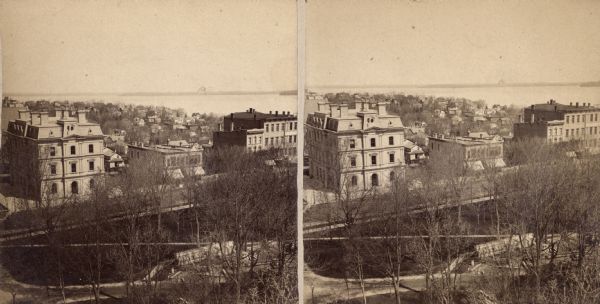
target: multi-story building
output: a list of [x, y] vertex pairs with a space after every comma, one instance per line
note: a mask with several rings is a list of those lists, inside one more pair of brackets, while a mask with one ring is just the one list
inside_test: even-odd
[[6, 144], [11, 182], [17, 192], [24, 197], [40, 199], [68, 197], [88, 193], [90, 188], [94, 186], [95, 180], [98, 176], [104, 173], [103, 134], [98, 124], [87, 121], [86, 116], [87, 110], [78, 110], [75, 117], [71, 117], [68, 110], [56, 110], [56, 117], [49, 117], [48, 112], [40, 112], [20, 111], [18, 119], [9, 122], [5, 135], [7, 140]]
[[[14, 100], [5, 97], [2, 102], [1, 119], [0, 117], [1, 129], [3, 133], [7, 131], [9, 121], [18, 119], [19, 115], [19, 111], [26, 110], [26, 107], [22, 104]], [[5, 143], [5, 138], [1, 138], [1, 143]]]
[[429, 138], [429, 158], [432, 162], [436, 162], [445, 166], [457, 166], [474, 171], [480, 171], [487, 167], [496, 168], [506, 167], [503, 157], [503, 139], [498, 136], [490, 136], [485, 133], [479, 133], [472, 133], [466, 137], [447, 137], [443, 135], [437, 135]]
[[305, 134], [306, 151], [309, 159], [309, 176], [317, 180], [327, 188], [337, 191], [369, 190], [374, 188], [384, 190], [388, 188], [392, 181], [404, 173], [404, 127], [399, 116], [388, 114], [386, 108], [387, 102], [370, 103], [363, 99], [356, 103], [354, 109], [350, 109], [348, 104], [332, 104], [326, 101], [319, 102], [317, 111], [308, 115]]
[[600, 122], [599, 118], [600, 108], [594, 107], [589, 103], [578, 103], [566, 105], [560, 104], [553, 100], [551, 100], [544, 104], [536, 104], [524, 109], [522, 118], [519, 123], [514, 124], [514, 140], [529, 138], [541, 138], [550, 143], [571, 142], [578, 142], [580, 148], [589, 152], [600, 152], [600, 133], [599, 135]]
[[284, 156], [292, 159], [296, 157], [297, 137], [297, 117], [289, 112], [285, 112], [279, 113], [278, 111], [266, 113], [257, 112], [251, 108], [244, 112], [231, 113], [229, 116], [224, 117], [220, 130], [213, 133], [213, 147], [216, 148], [227, 146], [241, 146], [246, 148], [250, 151], [257, 151], [275, 148], [282, 150]]
[[188, 176], [197, 176], [205, 174], [202, 166], [203, 162], [203, 148], [197, 144], [190, 144], [183, 140], [178, 141], [171, 141], [166, 145], [144, 146], [146, 145], [128, 145], [127, 157], [131, 161], [139, 160], [148, 161], [153, 165], [162, 165], [167, 171], [172, 178], [179, 179]]

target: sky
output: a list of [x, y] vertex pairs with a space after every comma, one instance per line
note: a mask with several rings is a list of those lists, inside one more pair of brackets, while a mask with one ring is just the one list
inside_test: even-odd
[[422, 1], [339, 1], [335, 0], [321, 1], [309, 0], [306, 13], [306, 44], [307, 86], [360, 86], [404, 85], [517, 82], [575, 82], [600, 80], [600, 0], [564, 1], [560, 0], [544, 1], [535, 0], [519, 1], [482, 0]]
[[176, 0], [116, 1], [66, 0], [60, 1], [0, 0], [0, 29], [2, 52], [3, 89], [5, 93], [36, 94], [163, 92], [194, 92], [204, 88], [208, 91], [256, 91], [287, 90], [296, 89], [296, 36], [297, 28], [295, 0]]

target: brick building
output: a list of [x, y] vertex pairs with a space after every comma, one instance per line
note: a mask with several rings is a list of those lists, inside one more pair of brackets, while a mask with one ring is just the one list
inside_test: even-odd
[[134, 160], [138, 159], [145, 160], [150, 160], [155, 159], [157, 163], [162, 164], [172, 178], [176, 179], [180, 179], [187, 176], [197, 176], [205, 174], [202, 166], [203, 162], [203, 148], [197, 144], [190, 144], [183, 140], [178, 141], [171, 141], [166, 145], [147, 146], [141, 145], [129, 145], [127, 155], [129, 160]]
[[104, 173], [103, 134], [98, 124], [87, 121], [86, 116], [87, 110], [76, 110], [76, 116], [71, 117], [68, 110], [56, 110], [56, 117], [49, 117], [48, 112], [40, 112], [20, 111], [18, 119], [9, 122], [5, 133], [7, 154], [12, 184], [17, 192], [24, 197], [40, 199], [66, 197], [88, 193], [90, 188], [94, 186], [95, 180], [98, 176]]
[[281, 149], [284, 156], [292, 159], [296, 157], [297, 137], [297, 117], [289, 112], [270, 111], [268, 114], [259, 112], [251, 108], [244, 112], [231, 113], [223, 118], [223, 122], [220, 126], [220, 130], [213, 133], [213, 147], [216, 148], [228, 146], [239, 146], [247, 148], [250, 151], [258, 151], [273, 148]]
[[373, 189], [385, 190], [395, 178], [403, 174], [404, 161], [404, 127], [399, 116], [387, 114], [385, 102], [373, 103], [362, 100], [355, 104], [355, 108], [350, 110], [348, 104], [331, 104], [326, 101], [319, 102], [317, 111], [308, 115], [305, 133], [305, 147], [309, 162], [309, 176], [317, 180], [327, 188], [339, 191]]
[[578, 103], [566, 105], [561, 104], [551, 100], [544, 104], [536, 104], [524, 109], [522, 120], [518, 123], [514, 124], [514, 139], [517, 140], [531, 138], [541, 138], [545, 140], [549, 143], [572, 142], [579, 142], [581, 150], [586, 150], [590, 152], [600, 152], [600, 135], [598, 130], [600, 127], [600, 121], [598, 117], [600, 113], [600, 108], [594, 107], [589, 103]]
[[429, 137], [429, 158], [432, 162], [436, 162], [451, 166], [460, 166], [466, 169], [474, 171], [480, 171], [487, 167], [491, 167], [496, 168], [505, 167], [506, 165], [503, 159], [503, 139], [498, 136], [490, 136], [484, 133], [479, 133], [464, 137], [447, 137], [443, 135], [438, 135]]

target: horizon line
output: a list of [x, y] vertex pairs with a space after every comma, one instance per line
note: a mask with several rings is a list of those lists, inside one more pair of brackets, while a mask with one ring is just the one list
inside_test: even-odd
[[108, 95], [115, 96], [161, 96], [184, 95], [196, 95], [200, 96], [205, 95], [251, 95], [274, 94], [280, 94], [297, 95], [297, 89], [290, 89], [288, 90], [259, 90], [255, 91], [243, 90], [219, 91], [208, 91], [204, 92], [192, 91], [173, 91], [155, 92], [149, 91], [115, 92], [2, 92], [2, 96], [38, 96], [36, 95], [45, 96], [104, 96]]

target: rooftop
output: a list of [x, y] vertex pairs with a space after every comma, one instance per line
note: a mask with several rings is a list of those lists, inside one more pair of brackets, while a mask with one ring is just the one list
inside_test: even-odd
[[279, 112], [280, 111], [271, 111], [268, 113], [257, 112], [255, 108], [251, 108], [244, 112], [235, 112], [230, 114], [229, 117], [233, 119], [257, 120], [284, 119], [294, 119], [297, 117], [288, 111], [287, 112], [283, 111]]
[[531, 105], [530, 108], [531, 110], [544, 111], [551, 111], [570, 112], [574, 112], [592, 110], [596, 110], [599, 109], [589, 103], [581, 103], [577, 102], [575, 103], [571, 102], [569, 105], [558, 103], [552, 99], [545, 103]]

